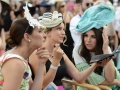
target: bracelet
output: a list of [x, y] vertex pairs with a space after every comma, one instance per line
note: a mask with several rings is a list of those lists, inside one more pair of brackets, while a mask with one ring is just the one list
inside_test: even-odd
[[55, 70], [59, 69], [57, 68], [59, 67], [54, 66], [51, 64], [50, 68], [54, 69]]

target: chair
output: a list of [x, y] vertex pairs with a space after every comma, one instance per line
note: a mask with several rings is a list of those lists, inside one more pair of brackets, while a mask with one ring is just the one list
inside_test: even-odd
[[107, 86], [103, 85], [93, 86], [95, 85], [87, 84], [85, 83], [81, 84], [73, 80], [64, 79], [60, 80], [65, 83], [71, 84], [75, 86], [75, 89], [73, 90], [77, 90], [77, 86], [78, 86], [91, 90], [113, 90]]
[[102, 90], [113, 90], [107, 86], [103, 85], [98, 85], [98, 87]]

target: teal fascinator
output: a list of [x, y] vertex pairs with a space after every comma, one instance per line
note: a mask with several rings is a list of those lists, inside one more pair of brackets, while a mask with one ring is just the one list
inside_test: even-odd
[[86, 10], [81, 18], [81, 19], [78, 23], [76, 27], [76, 30], [81, 33], [84, 33], [93, 28], [99, 29], [100, 28], [106, 25], [114, 20], [115, 15], [115, 11], [113, 7], [111, 6], [109, 6], [105, 4], [101, 4], [99, 5], [93, 6], [89, 8]]

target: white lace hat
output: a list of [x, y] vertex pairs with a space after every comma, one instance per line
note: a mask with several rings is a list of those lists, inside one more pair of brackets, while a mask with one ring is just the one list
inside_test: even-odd
[[52, 12], [54, 13], [47, 12], [42, 15], [44, 16], [40, 16], [38, 19], [40, 24], [46, 27], [47, 28], [52, 28], [57, 26], [61, 23], [63, 22], [63, 18], [61, 13], [59, 13], [56, 11]]

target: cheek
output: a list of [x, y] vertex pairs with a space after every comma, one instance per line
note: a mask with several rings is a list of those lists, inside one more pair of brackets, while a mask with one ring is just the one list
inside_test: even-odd
[[96, 47], [96, 40], [93, 40], [93, 46]]

